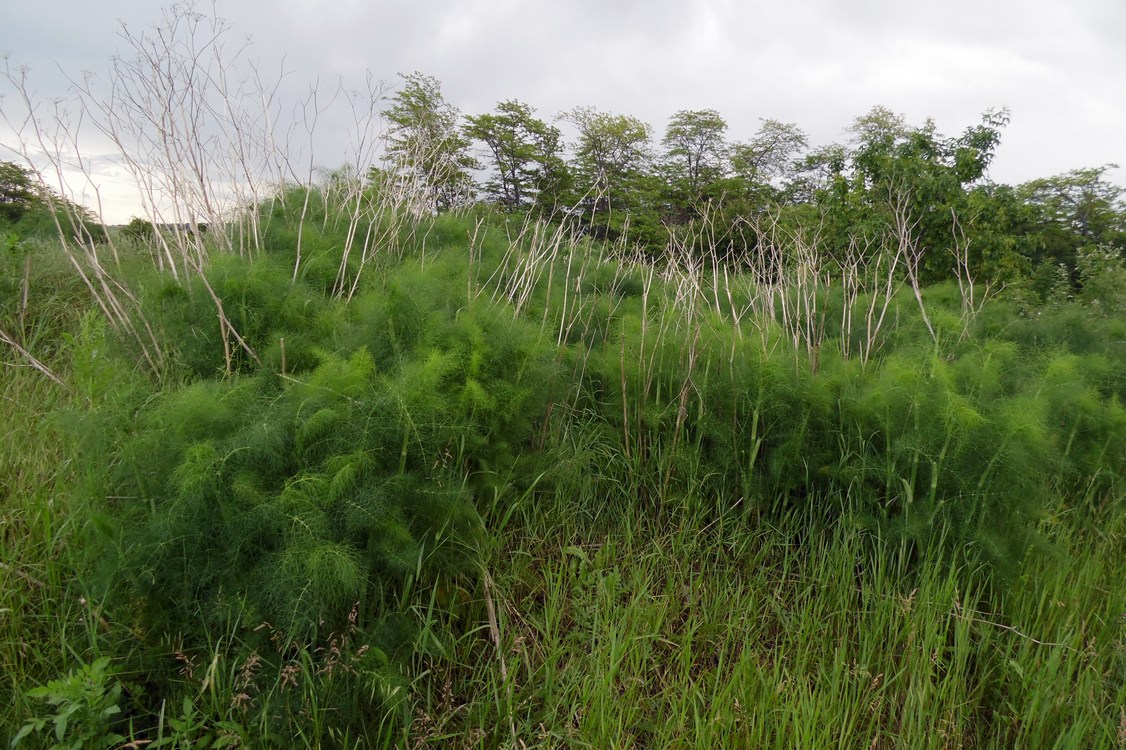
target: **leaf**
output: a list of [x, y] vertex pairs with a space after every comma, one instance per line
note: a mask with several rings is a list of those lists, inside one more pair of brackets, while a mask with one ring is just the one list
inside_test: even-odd
[[299, 427], [295, 436], [296, 446], [299, 453], [306, 454], [317, 444], [335, 432], [343, 420], [343, 416], [337, 411], [331, 408], [326, 407], [319, 410], [310, 417]]
[[10, 748], [15, 748], [23, 738], [29, 735], [32, 731], [39, 732], [45, 727], [46, 721], [41, 718], [34, 718], [25, 723], [13, 738], [10, 744]]
[[365, 451], [356, 451], [346, 455], [332, 457], [326, 461], [326, 467], [332, 474], [328, 487], [328, 497], [332, 500], [339, 500], [353, 489], [362, 473], [370, 462]]
[[584, 562], [589, 562], [589, 558], [586, 552], [579, 547], [572, 545], [568, 545], [563, 551], [565, 555], [573, 556]]

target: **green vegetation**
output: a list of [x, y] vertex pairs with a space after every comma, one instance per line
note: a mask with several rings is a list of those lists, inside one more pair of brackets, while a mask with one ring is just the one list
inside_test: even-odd
[[[393, 128], [383, 167], [349, 165], [306, 185], [285, 184], [204, 225], [140, 219], [106, 231], [15, 164], [0, 170], [0, 742], [13, 747], [484, 747], [1114, 748], [1126, 746], [1126, 449], [1126, 207], [1102, 167], [1009, 188], [984, 179], [1008, 115], [995, 112], [953, 139], [878, 108], [856, 121], [852, 144], [811, 151], [797, 126], [767, 120], [752, 141], [727, 145], [724, 119], [714, 110], [676, 113], [657, 153], [646, 123], [581, 107], [568, 114], [580, 137], [568, 164], [556, 130], [511, 99], [462, 126], [434, 79], [414, 73], [387, 105]], [[470, 203], [470, 138], [482, 140], [498, 163], [479, 203]]]
[[[750, 272], [711, 275], [692, 263], [625, 261], [548, 225], [454, 215], [423, 220], [347, 301], [318, 278], [316, 258], [292, 281], [296, 253], [281, 241], [255, 260], [216, 256], [205, 277], [177, 281], [137, 265], [138, 314], [167, 348], [159, 375], [95, 309], [56, 245], [30, 236], [8, 249], [5, 278], [32, 291], [8, 298], [3, 327], [20, 343], [6, 354], [4, 600], [5, 725], [44, 741], [62, 714], [79, 716], [57, 741], [143, 739], [181, 746], [325, 746], [530, 745], [745, 746], [1109, 746], [1115, 742], [1126, 685], [1121, 619], [1123, 435], [1126, 431], [1121, 257], [1104, 251], [1079, 252], [1080, 288], [1027, 313], [1023, 299], [992, 299], [967, 321], [954, 283], [924, 289], [932, 337], [907, 284], [888, 299], [890, 319], [873, 343], [856, 331], [870, 302], [848, 302], [840, 286], [776, 288], [772, 317]], [[227, 355], [209, 287], [253, 356]], [[784, 310], [817, 304], [799, 326]]]

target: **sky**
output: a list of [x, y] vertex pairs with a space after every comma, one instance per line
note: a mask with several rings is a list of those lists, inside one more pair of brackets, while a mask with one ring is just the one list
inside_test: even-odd
[[[440, 79], [446, 99], [466, 114], [483, 114], [509, 98], [529, 103], [545, 121], [580, 105], [648, 121], [659, 139], [670, 116], [680, 110], [715, 109], [728, 120], [730, 141], [751, 139], [764, 117], [798, 124], [814, 146], [849, 140], [849, 124], [878, 104], [903, 115], [911, 125], [933, 118], [940, 133], [957, 136], [991, 108], [1009, 107], [1011, 119], [988, 177], [1009, 184], [1126, 160], [1126, 0], [948, 0], [944, 3], [897, 0], [462, 0], [268, 0], [197, 2], [195, 9], [227, 21], [224, 48], [285, 77], [278, 95], [295, 105], [316, 81], [342, 81], [347, 88], [361, 88], [368, 74], [394, 85], [398, 74], [419, 71]], [[27, 65], [29, 88], [42, 103], [66, 96], [68, 83], [91, 71], [95, 88], [106, 83], [112, 55], [129, 51], [120, 34], [123, 25], [131, 35], [160, 24], [163, 10], [151, 0], [50, 0], [6, 5], [0, 47], [12, 70]], [[104, 139], [91, 130], [86, 145], [106, 222], [116, 224], [141, 213], [135, 189]], [[347, 116], [337, 106], [319, 121], [313, 154], [320, 167], [342, 164]], [[10, 86], [0, 81], [2, 113], [17, 127], [23, 115]], [[14, 145], [13, 129], [0, 124], [0, 144]], [[77, 199], [91, 203], [86, 188], [71, 186]], [[1109, 173], [1115, 182], [1126, 183], [1126, 168]]]

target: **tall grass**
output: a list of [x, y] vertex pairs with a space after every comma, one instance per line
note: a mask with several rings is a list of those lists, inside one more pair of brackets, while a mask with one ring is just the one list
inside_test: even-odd
[[[1124, 498], [1126, 421], [1126, 267], [1113, 252], [1088, 248], [1077, 253], [1078, 289], [1060, 285], [1040, 305], [975, 284], [966, 236], [952, 237], [956, 282], [921, 288], [922, 245], [904, 193], [889, 193], [889, 223], [855, 230], [832, 256], [816, 216], [802, 226], [768, 215], [739, 221], [745, 256], [721, 249], [713, 215], [671, 230], [663, 258], [593, 241], [563, 217], [514, 219], [475, 209], [435, 216], [424, 186], [368, 169], [378, 150], [378, 83], [356, 93], [311, 90], [284, 132], [272, 84], [223, 48], [224, 23], [177, 6], [155, 32], [122, 33], [130, 54], [115, 61], [110, 100], [79, 84], [79, 111], [97, 121], [143, 189], [151, 233], [95, 232], [74, 202], [49, 205], [57, 240], [2, 234], [0, 270], [0, 742], [29, 746], [404, 748], [440, 747], [1126, 747]], [[35, 101], [23, 71], [4, 70], [17, 95], [19, 154], [51, 163], [63, 196], [79, 135]], [[330, 98], [353, 116], [347, 166], [320, 179], [294, 135], [312, 136]]]
[[[20, 347], [5, 347], [0, 357], [0, 568], [0, 706], [0, 740], [5, 741], [34, 706], [25, 691], [66, 671], [75, 660], [87, 658], [98, 639], [99, 620], [77, 578], [82, 568], [82, 551], [74, 543], [84, 519], [72, 515], [71, 490], [80, 480], [66, 436], [55, 415], [82, 397], [74, 384], [72, 336], [78, 332], [83, 312], [92, 306], [83, 284], [66, 269], [62, 258], [48, 244], [33, 241], [16, 245], [3, 258], [3, 280], [21, 279], [29, 289], [28, 295], [5, 295], [1, 327]], [[38, 362], [58, 376], [58, 382], [46, 376], [22, 355], [20, 350], [34, 353]]]
[[[958, 287], [888, 288], [888, 269], [862, 289], [825, 265], [814, 283], [779, 258], [786, 284], [680, 251], [662, 264], [594, 244], [561, 226], [483, 216], [417, 217], [384, 226], [383, 253], [340, 275], [344, 240], [363, 230], [311, 198], [299, 214], [262, 200], [273, 214], [254, 258], [216, 251], [198, 277], [174, 279], [144, 261], [145, 246], [119, 254], [121, 278], [169, 358], [167, 369], [155, 374], [49, 243], [26, 243], [4, 258], [3, 283], [30, 293], [7, 296], [0, 325], [20, 346], [5, 348], [0, 650], [6, 733], [49, 709], [26, 691], [108, 656], [121, 711], [104, 729], [134, 741], [260, 747], [588, 746], [1111, 747], [1118, 740], [1126, 681], [1121, 588], [1126, 365], [1121, 319], [1103, 284], [1030, 317], [1015, 303], [992, 299], [967, 318]], [[246, 349], [230, 348], [228, 325], [237, 329]]]
[[1099, 529], [1079, 528], [1059, 518], [1049, 533], [1057, 553], [1029, 560], [1020, 581], [997, 606], [989, 603], [980, 574], [932, 556], [920, 563], [906, 559], [898, 545], [869, 540], [849, 524], [811, 525], [795, 516], [769, 524], [738, 509], [721, 516], [677, 512], [654, 517], [592, 494], [544, 499], [490, 519], [499, 541], [485, 564], [493, 575], [499, 643], [470, 621], [450, 654], [421, 663], [428, 677], [420, 686], [406, 747], [877, 747], [1112, 747], [1121, 742], [1121, 707], [1125, 694], [1121, 616], [1126, 600], [1116, 581], [1122, 565], [1121, 514]]

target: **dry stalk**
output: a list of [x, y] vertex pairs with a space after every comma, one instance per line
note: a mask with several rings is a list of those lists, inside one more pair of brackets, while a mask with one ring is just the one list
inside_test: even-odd
[[53, 382], [69, 391], [69, 386], [47, 366], [29, 352], [4, 330], [0, 328], [0, 341], [10, 346], [22, 357], [27, 360], [30, 366], [37, 370], [46, 377]]
[[[301, 122], [305, 129], [308, 139], [308, 163], [304, 183], [299, 179], [294, 180], [305, 187], [301, 209], [297, 223], [297, 233], [295, 251], [295, 259], [292, 277], [293, 282], [297, 282], [302, 256], [302, 245], [310, 201], [313, 193], [312, 187], [314, 168], [314, 157], [313, 140], [318, 120], [321, 116], [332, 104], [335, 99], [335, 94], [322, 106], [318, 80], [310, 88], [308, 95], [301, 105]], [[326, 204], [325, 212], [326, 218], [329, 212]], [[327, 203], [327, 196], [321, 196]]]
[[[676, 423], [669, 455], [674, 457], [679, 444], [687, 417], [687, 408], [690, 395], [695, 388], [693, 380], [698, 354], [698, 345], [700, 329], [697, 324], [687, 355], [686, 371], [679, 394]], [[660, 497], [668, 497], [668, 488], [670, 484], [675, 463], [673, 460], [669, 460], [662, 486]]]
[[898, 243], [898, 255], [904, 259], [907, 278], [917, 302], [922, 319], [933, 341], [937, 342], [937, 335], [926, 311], [922, 297], [918, 273], [918, 269], [926, 250], [920, 243], [916, 233], [921, 217], [911, 217], [909, 208], [910, 202], [910, 192], [905, 188], [889, 187], [889, 204], [892, 214], [892, 228], [894, 236]]
[[[229, 369], [235, 348], [257, 361], [257, 356], [225, 313], [221, 299], [204, 277], [212, 253], [219, 251], [251, 257], [262, 249], [265, 226], [277, 205], [283, 208], [288, 184], [304, 188], [292, 279], [297, 280], [303, 260], [302, 243], [313, 185], [315, 132], [329, 107], [343, 103], [352, 113], [349, 168], [354, 176], [374, 160], [381, 141], [378, 107], [386, 88], [368, 76], [366, 90], [358, 93], [312, 85], [304, 102], [286, 119], [277, 98], [284, 71], [271, 76], [246, 58], [247, 42], [228, 48], [229, 25], [213, 13], [200, 13], [191, 2], [166, 9], [159, 27], [135, 33], [123, 25], [120, 32], [126, 52], [113, 58], [108, 77], [102, 83], [89, 74], [71, 82], [75, 100], [57, 103], [49, 114], [28, 93], [27, 71], [5, 65], [4, 75], [19, 95], [24, 111], [19, 118], [7, 107], [3, 117], [20, 140], [16, 149], [37, 174], [44, 163], [53, 173], [59, 195], [70, 198], [66, 175], [79, 173], [100, 204], [91, 160], [83, 159], [77, 141], [92, 128], [114, 149], [110, 158], [134, 178], [143, 213], [155, 228], [153, 264], [178, 281], [201, 278], [217, 314]], [[119, 258], [110, 233], [104, 247], [85, 231], [84, 216], [67, 215], [76, 204], [66, 201], [57, 207], [56, 226], [68, 258], [110, 324], [128, 333], [153, 372], [161, 371], [163, 349], [130, 290], [121, 280]], [[325, 220], [349, 222], [335, 294], [352, 296], [375, 246], [393, 245], [400, 233], [405, 208], [420, 215], [418, 191], [395, 188], [393, 200], [380, 203], [356, 180], [347, 182], [341, 195], [324, 194], [336, 211]], [[350, 258], [359, 247], [359, 267], [348, 277]], [[112, 253], [112, 270], [100, 256]], [[374, 215], [377, 204], [386, 216]]]
[[518, 739], [514, 719], [511, 712], [511, 708], [513, 700], [513, 690], [506, 663], [498, 619], [492, 593], [493, 585], [491, 577], [487, 570], [482, 567], [482, 576], [484, 596], [488, 620], [489, 632], [495, 648], [501, 673], [502, 682], [505, 686], [507, 695], [509, 712], [508, 719], [510, 733], [514, 747], [518, 747]]
[[961, 298], [961, 320], [962, 328], [960, 340], [965, 339], [971, 326], [988, 300], [1004, 287], [995, 288], [993, 279], [986, 284], [978, 297], [973, 271], [971, 267], [970, 248], [972, 242], [963, 229], [956, 211], [951, 207], [952, 231], [953, 236], [950, 250], [955, 262], [955, 274]]
[[[549, 288], [553, 280], [555, 265], [564, 253], [567, 257], [567, 279], [564, 284], [565, 290], [570, 288], [570, 275], [573, 259], [577, 254], [581, 254], [580, 239], [565, 223], [551, 225], [548, 221], [528, 216], [524, 221], [515, 237], [510, 239], [509, 247], [496, 270], [485, 283], [485, 287], [493, 286], [492, 301], [497, 302], [502, 298], [512, 305], [514, 315], [518, 316], [524, 311], [542, 278], [547, 275]], [[565, 295], [564, 304], [564, 318], [567, 308], [567, 299]], [[576, 285], [576, 296], [580, 291], [580, 286]]]
[[842, 336], [845, 356], [849, 356], [853, 313], [859, 295], [866, 295], [867, 301], [864, 311], [864, 338], [860, 341], [858, 354], [862, 364], [866, 364], [881, 345], [880, 335], [890, 306], [903, 283], [897, 272], [904, 259], [901, 252], [902, 246], [898, 243], [889, 243], [885, 237], [878, 242], [867, 236], [861, 238], [852, 234], [844, 259], [845, 309], [843, 320], [847, 321], [848, 337]]
[[[4, 112], [3, 119], [15, 133], [16, 145], [11, 149], [21, 156], [31, 171], [39, 179], [44, 195], [62, 195], [63, 200], [49, 199], [48, 205], [58, 238], [65, 255], [106, 319], [129, 336], [154, 374], [160, 374], [163, 352], [148, 322], [141, 314], [138, 300], [102, 264], [100, 244], [87, 228], [90, 217], [68, 195], [72, 194], [66, 176], [68, 169], [77, 167], [89, 185], [89, 163], [78, 148], [77, 128], [60, 102], [55, 102], [50, 115], [45, 117], [30, 93], [26, 67], [14, 72], [6, 62], [4, 76], [18, 95], [23, 117], [17, 125], [9, 119], [9, 110]], [[56, 185], [48, 185], [36, 162], [45, 164], [54, 175]]]
[[679, 311], [685, 321], [691, 321], [696, 315], [700, 301], [704, 294], [703, 286], [706, 282], [703, 271], [704, 258], [695, 253], [692, 243], [684, 238], [670, 232], [665, 254], [666, 264], [662, 276], [666, 283], [671, 285], [674, 292], [672, 303], [674, 308]]
[[751, 276], [757, 290], [751, 302], [752, 320], [759, 331], [764, 349], [773, 348], [769, 340], [772, 327], [778, 325], [790, 341], [796, 353], [803, 350], [812, 368], [817, 369], [820, 349], [826, 336], [826, 314], [822, 298], [833, 282], [831, 268], [820, 249], [822, 225], [818, 224], [813, 230], [783, 227], [779, 212], [773, 211], [754, 220], [750, 225], [755, 237], [755, 251], [749, 259]]
[[9, 572], [25, 581], [36, 589], [42, 589], [46, 588], [47, 584], [34, 576], [6, 563], [0, 562], [0, 568]]

